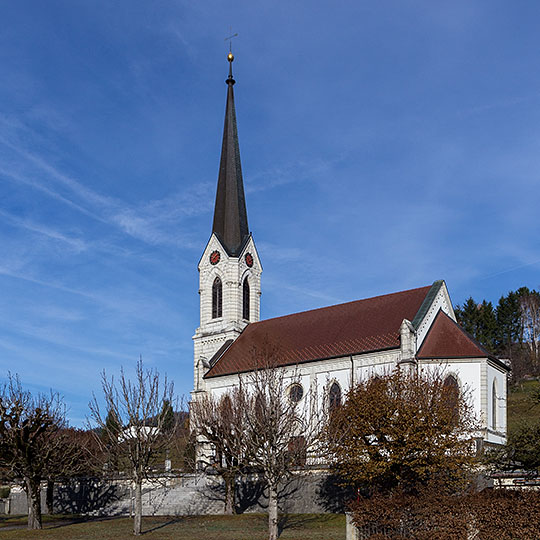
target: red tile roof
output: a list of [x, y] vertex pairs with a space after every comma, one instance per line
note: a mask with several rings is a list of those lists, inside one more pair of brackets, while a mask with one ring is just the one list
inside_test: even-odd
[[439, 358], [443, 359], [460, 358], [485, 358], [493, 356], [487, 350], [466, 332], [452, 319], [443, 311], [439, 311], [420, 348], [417, 354], [417, 358], [422, 359], [434, 359]]
[[288, 365], [391, 348], [400, 347], [399, 329], [403, 319], [413, 320], [432, 286], [426, 286], [421, 288], [370, 298], [266, 320], [249, 324], [242, 333], [223, 354], [206, 374], [206, 378], [254, 370], [253, 351], [262, 348], [265, 343], [276, 344], [279, 352], [278, 365]]

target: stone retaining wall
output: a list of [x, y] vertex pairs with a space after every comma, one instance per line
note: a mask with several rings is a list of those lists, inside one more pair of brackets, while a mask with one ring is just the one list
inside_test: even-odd
[[[143, 515], [193, 515], [222, 513], [224, 509], [224, 485], [219, 477], [202, 474], [186, 474], [179, 476], [162, 477], [143, 484]], [[133, 509], [133, 489], [131, 483], [126, 480], [104, 481], [92, 479], [83, 479], [55, 485], [54, 494], [54, 511], [58, 513], [71, 513], [97, 515], [130, 515]], [[282, 487], [281, 494], [280, 511], [290, 513], [319, 513], [343, 511], [342, 501], [343, 493], [330, 475], [320, 472], [296, 474], [292, 480]], [[237, 482], [236, 500], [238, 512], [265, 512], [267, 508], [267, 499], [264, 487], [256, 477]], [[13, 488], [10, 497], [10, 514], [27, 514], [26, 493], [21, 489]], [[42, 509], [46, 514], [45, 495], [45, 487], [42, 491]]]

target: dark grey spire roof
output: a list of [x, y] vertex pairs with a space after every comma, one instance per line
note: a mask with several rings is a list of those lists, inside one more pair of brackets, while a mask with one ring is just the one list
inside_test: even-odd
[[235, 82], [232, 75], [232, 55], [229, 55], [230, 68], [227, 82], [227, 99], [222, 147], [212, 233], [216, 234], [230, 256], [238, 256], [240, 251], [249, 235], [249, 231], [241, 167], [234, 101], [233, 86]]

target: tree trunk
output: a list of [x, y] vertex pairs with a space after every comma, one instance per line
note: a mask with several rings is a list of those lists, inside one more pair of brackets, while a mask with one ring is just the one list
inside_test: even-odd
[[230, 515], [234, 514], [235, 489], [235, 475], [224, 475], [225, 489], [225, 507], [224, 512], [226, 515]]
[[135, 480], [135, 498], [134, 521], [134, 535], [141, 535], [142, 531], [142, 477], [140, 478], [137, 477]]
[[28, 529], [32, 530], [37, 529], [42, 529], [40, 486], [40, 481], [28, 477], [23, 480], [25, 480], [25, 489], [27, 494], [28, 508]]
[[278, 498], [277, 487], [270, 485], [269, 488], [268, 514], [269, 534], [269, 540], [277, 540], [278, 536]]
[[47, 479], [46, 498], [46, 505], [48, 514], [50, 515], [54, 514], [54, 480], [52, 479]]

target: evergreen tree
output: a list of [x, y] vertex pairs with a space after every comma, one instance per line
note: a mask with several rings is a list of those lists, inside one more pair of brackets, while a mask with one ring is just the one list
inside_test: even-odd
[[176, 423], [174, 414], [173, 409], [171, 404], [169, 400], [164, 400], [163, 404], [163, 408], [161, 413], [162, 421], [162, 427], [163, 431], [167, 433], [171, 431], [175, 427]]
[[511, 355], [512, 345], [519, 343], [522, 337], [521, 330], [521, 317], [519, 296], [516, 292], [511, 291], [505, 296], [501, 296], [496, 309], [497, 329], [495, 344], [498, 352]]
[[497, 324], [496, 315], [492, 303], [485, 300], [477, 307], [478, 314], [476, 331], [473, 335], [477, 341], [481, 343], [489, 352], [494, 352], [496, 347], [495, 346], [497, 331]]
[[106, 417], [105, 424], [105, 431], [109, 433], [113, 433], [117, 438], [120, 433], [121, 426], [115, 413], [113, 410], [109, 410]]
[[456, 306], [455, 312], [459, 324], [472, 336], [487, 349], [491, 352], [495, 351], [495, 346], [497, 334], [497, 322], [495, 313], [492, 303], [484, 300], [478, 305], [470, 296], [462, 306]]
[[477, 304], [472, 297], [469, 297], [462, 306], [456, 306], [455, 311], [458, 323], [462, 326], [463, 329], [473, 336], [475, 336], [478, 325], [478, 317], [479, 319]]

